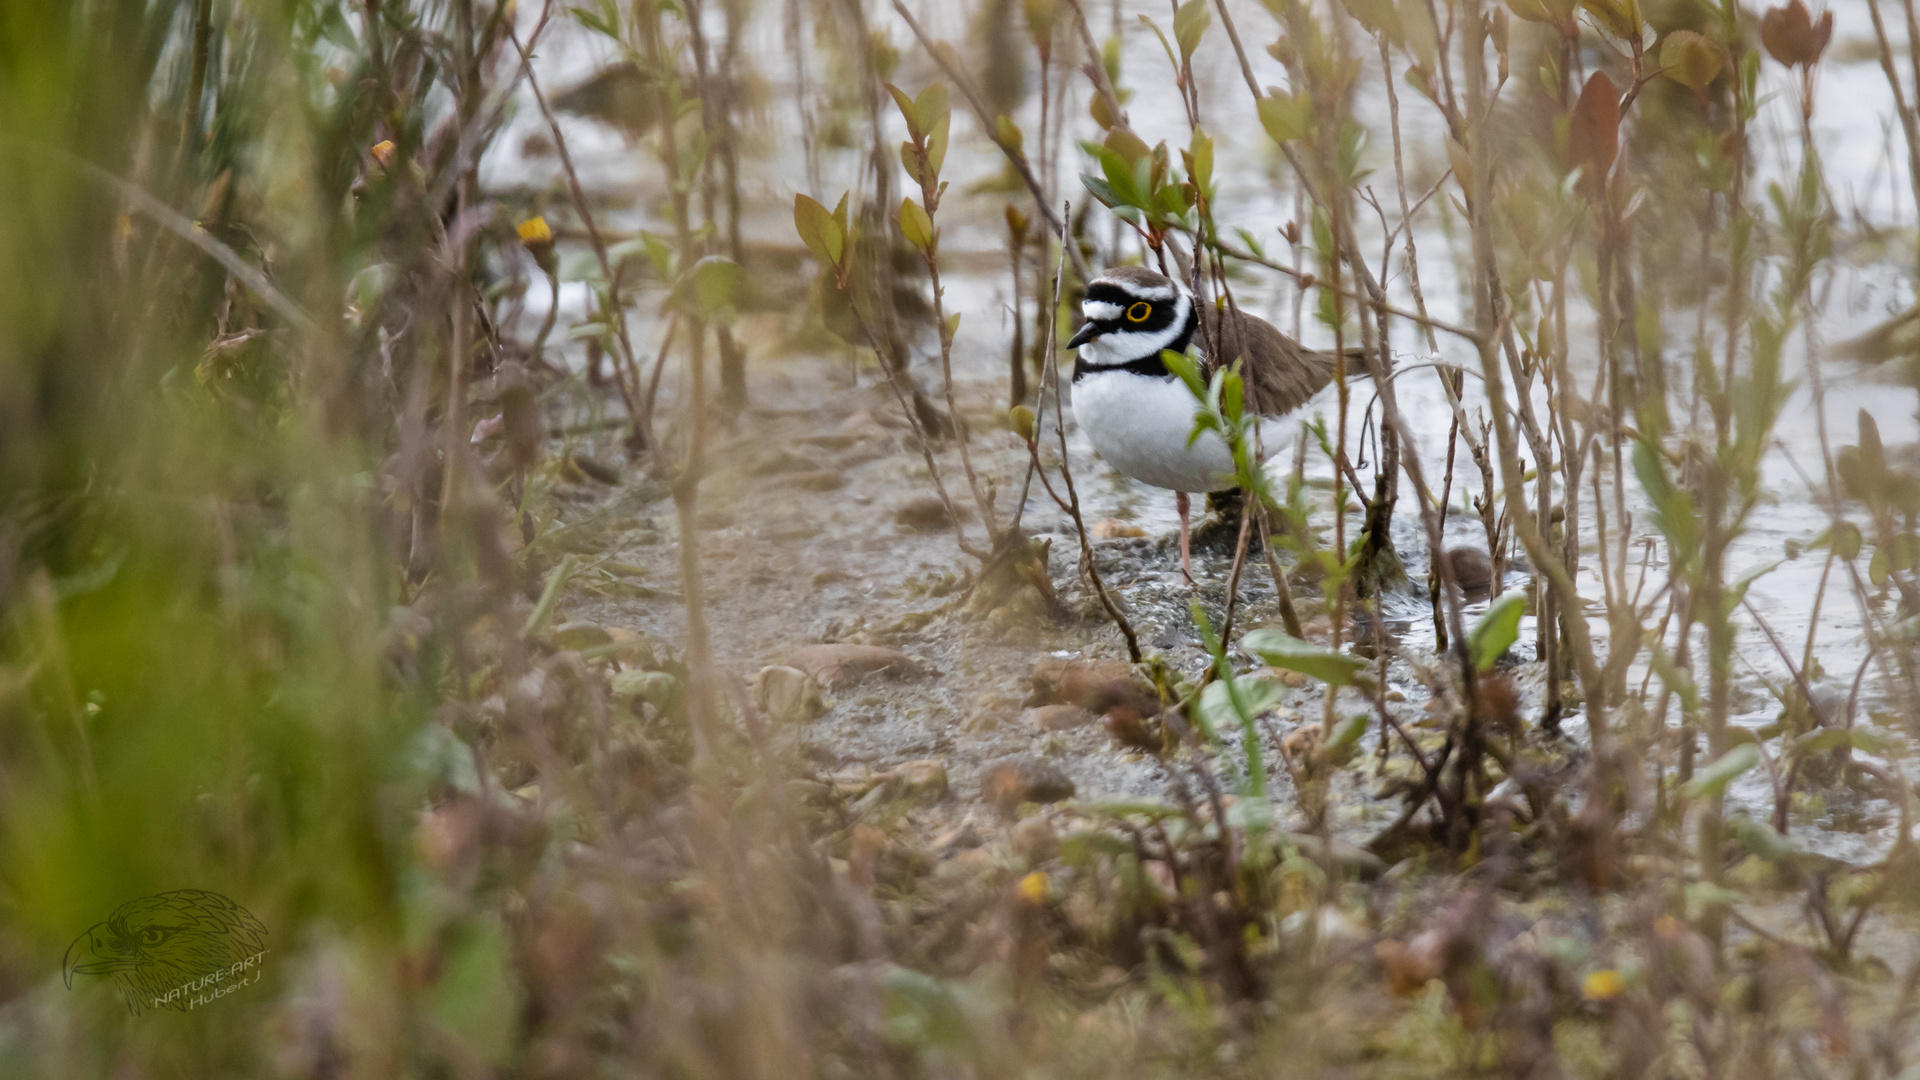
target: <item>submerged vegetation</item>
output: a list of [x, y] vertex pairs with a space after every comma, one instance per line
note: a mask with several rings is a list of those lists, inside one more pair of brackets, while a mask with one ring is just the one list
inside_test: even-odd
[[[1920, 731], [1920, 308], [1920, 19], [1911, 0], [1765, 8], [1724, 0], [978, 0], [80, 0], [0, 4], [0, 1071], [0, 1076], [1913, 1076], [1920, 1065], [1920, 883], [1910, 783]], [[1165, 358], [1237, 465], [1188, 588], [1140, 490], [1098, 463], [1073, 430], [1067, 339], [1091, 274], [1124, 262], [1161, 269], [1206, 304], [1255, 310], [1337, 358], [1329, 403], [1273, 455], [1237, 371]], [[228, 977], [167, 950], [211, 929], [193, 910], [266, 943]]]

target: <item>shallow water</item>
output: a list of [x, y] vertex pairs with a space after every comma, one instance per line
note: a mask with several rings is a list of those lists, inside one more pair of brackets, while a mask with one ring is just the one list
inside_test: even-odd
[[[1806, 339], [1796, 332], [1787, 348], [1788, 377], [1799, 379], [1763, 466], [1767, 495], [1729, 554], [1730, 573], [1778, 560], [1778, 567], [1752, 585], [1748, 600], [1795, 654], [1806, 639], [1823, 560], [1818, 552], [1785, 561], [1785, 543], [1811, 539], [1827, 525], [1795, 466], [1819, 479], [1820, 429], [1806, 375]], [[1872, 33], [1863, 0], [1837, 1], [1835, 42], [1818, 82], [1814, 133], [1841, 210], [1881, 228], [1910, 228], [1917, 218], [1897, 150], [1887, 151], [1893, 100], [1871, 50], [1856, 47]], [[1220, 216], [1283, 258], [1287, 247], [1276, 231], [1295, 214], [1290, 187], [1274, 183], [1281, 163], [1258, 120], [1225, 36], [1215, 25], [1193, 61], [1206, 128], [1217, 140]], [[791, 199], [808, 184], [795, 109], [808, 106], [793, 90], [778, 18], [760, 17], [745, 52], [766, 57], [770, 94], [745, 174], [750, 236], [787, 244]], [[999, 265], [1000, 206], [1014, 196], [969, 194], [971, 186], [999, 174], [1000, 162], [956, 97], [953, 142], [948, 171], [954, 189], [940, 211], [947, 253], [957, 267]], [[953, 356], [962, 399], [983, 403], [999, 399], [1012, 300], [1006, 273], [960, 270], [946, 275], [948, 310], [964, 313]], [[594, 121], [568, 117], [562, 121], [583, 184], [604, 202], [603, 227], [616, 231], [665, 227], [653, 207], [633, 201], [635, 191], [660, 190], [661, 171], [648, 152]], [[1122, 5], [1123, 85], [1135, 89], [1128, 108], [1133, 127], [1149, 141], [1185, 145], [1188, 127], [1159, 42], [1136, 16], [1168, 21], [1166, 6], [1131, 0]], [[1836, 259], [1815, 293], [1825, 296], [1813, 330], [1821, 342], [1849, 338], [1913, 302], [1913, 274], [1898, 263]], [[1828, 361], [1824, 412], [1834, 448], [1853, 442], [1857, 412], [1871, 413], [1889, 445], [1920, 441], [1915, 394], [1854, 365]], [[1171, 495], [1128, 480], [1097, 464], [1069, 417], [1070, 442], [1090, 520], [1117, 516], [1164, 536], [1176, 525]], [[1779, 65], [1765, 62], [1755, 197], [1798, 165], [1797, 88]], [[489, 187], [556, 189], [554, 159], [526, 151], [544, 123], [523, 86], [518, 111], [482, 168]], [[1415, 228], [1426, 300], [1435, 318], [1468, 322], [1448, 232], [1431, 203]], [[1815, 651], [1831, 680], [1844, 686], [1865, 656], [1860, 616], [1841, 578], [1828, 584]], [[1758, 623], [1740, 612], [1737, 666], [1744, 705], [1735, 722], [1754, 728], [1769, 723], [1776, 709], [1760, 678], [1784, 685], [1788, 677]], [[1428, 476], [1444, 472], [1449, 409], [1433, 374], [1412, 371], [1395, 383]], [[562, 19], [543, 38], [535, 66], [550, 94], [614, 58], [612, 47]], [[1431, 105], [1405, 90], [1400, 101], [1409, 181], [1423, 190], [1445, 159]], [[1273, 275], [1259, 272], [1235, 285], [1238, 302], [1315, 345], [1331, 344], [1324, 327], [1296, 325], [1292, 291]], [[1393, 180], [1385, 95], [1375, 74], [1364, 77], [1358, 115], [1377, 132], [1367, 155], [1384, 202]], [[1285, 86], [1285, 70], [1263, 50], [1275, 26], [1258, 4], [1232, 3], [1257, 81]], [[1631, 483], [1625, 499], [1634, 517], [1630, 578], [1646, 575], [1645, 596], [1658, 593], [1664, 569], [1659, 546], [1645, 547], [1645, 503]], [[1839, 857], [1860, 861], [1885, 848], [1889, 827], [1846, 833], [1812, 824], [1813, 844]], [[822, 191], [806, 191], [828, 203], [861, 179], [862, 150], [821, 150]], [[936, 76], [902, 24], [883, 18], [904, 58], [896, 82], [914, 89]], [[1395, 536], [1416, 579], [1424, 576], [1425, 552], [1407, 487]], [[1732, 802], [1764, 817], [1772, 801], [1764, 771], [1754, 770], [1730, 790]], [[922, 23], [937, 37], [964, 38], [960, 5], [920, 3]], [[1396, 601], [1390, 619], [1416, 645], [1431, 637], [1423, 601]], [[1061, 198], [1088, 198], [1073, 176], [1087, 164], [1070, 142], [1053, 171]], [[1392, 344], [1401, 365], [1432, 359], [1413, 325], [1399, 321]], [[1576, 374], [1596, 361], [1590, 314], [1575, 313], [1573, 333]], [[1086, 135], [1084, 78], [1068, 77], [1065, 114], [1076, 135]], [[1457, 493], [1448, 524], [1449, 543], [1484, 543], [1479, 523], [1460, 510]], [[1673, 311], [1669, 364], [1690, 346], [1694, 312]], [[1465, 343], [1442, 334], [1440, 358], [1474, 370], [1478, 362]], [[563, 316], [579, 317], [588, 299], [584, 284], [562, 288]], [[644, 315], [634, 323], [636, 350], [651, 353], [660, 327]], [[1396, 304], [1414, 306], [1397, 257], [1387, 285]], [[1579, 585], [1598, 611], [1602, 588], [1590, 561], [1583, 564]], [[1036, 153], [1038, 95], [1030, 95], [1020, 120]], [[1454, 489], [1477, 481], [1462, 445]], [[1040, 524], [1058, 516], [1037, 494], [1030, 511]], [[1106, 29], [1107, 5], [1089, 4], [1097, 33]], [[1310, 453], [1308, 476], [1331, 475], [1319, 453]], [[1371, 394], [1357, 386], [1352, 432]], [[1483, 402], [1475, 379], [1467, 380], [1469, 413]], [[1590, 490], [1582, 493], [1584, 525], [1593, 529]], [[1588, 625], [1604, 648], [1606, 622], [1594, 617]], [[529, 295], [529, 316], [537, 319], [545, 295]], [[1532, 648], [1531, 617], [1522, 628], [1521, 651]], [[1869, 677], [1865, 705], [1878, 697]], [[815, 56], [814, 79], [827, 72]]]

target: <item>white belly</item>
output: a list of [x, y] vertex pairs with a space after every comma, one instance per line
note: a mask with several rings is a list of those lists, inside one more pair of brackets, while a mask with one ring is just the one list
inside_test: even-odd
[[[1215, 491], [1233, 487], [1233, 462], [1225, 443], [1216, 432], [1208, 432], [1188, 446], [1197, 404], [1186, 386], [1177, 379], [1159, 378], [1120, 371], [1090, 372], [1072, 384], [1074, 416], [1104, 460], [1121, 473], [1151, 485], [1191, 493]], [[1263, 425], [1263, 446], [1270, 455], [1275, 449], [1264, 430], [1279, 425]]]

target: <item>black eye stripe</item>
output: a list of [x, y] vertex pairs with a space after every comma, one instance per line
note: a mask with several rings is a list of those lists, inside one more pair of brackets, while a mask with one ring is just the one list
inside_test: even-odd
[[1086, 300], [1113, 304], [1123, 308], [1140, 298], [1130, 293], [1115, 285], [1108, 283], [1096, 283], [1088, 287], [1086, 294]]

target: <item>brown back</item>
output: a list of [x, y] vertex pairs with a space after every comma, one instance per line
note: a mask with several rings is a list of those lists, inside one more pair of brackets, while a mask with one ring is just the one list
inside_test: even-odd
[[[1245, 381], [1247, 404], [1260, 414], [1278, 416], [1300, 407], [1332, 381], [1335, 356], [1331, 352], [1308, 350], [1259, 317], [1237, 310], [1220, 310], [1207, 305], [1201, 313], [1205, 324], [1194, 342], [1203, 352], [1203, 367], [1210, 378], [1213, 371], [1243, 357], [1241, 372]], [[1347, 351], [1350, 372], [1358, 376], [1365, 352], [1353, 347]], [[1215, 357], [1211, 346], [1216, 342], [1222, 357]]]

